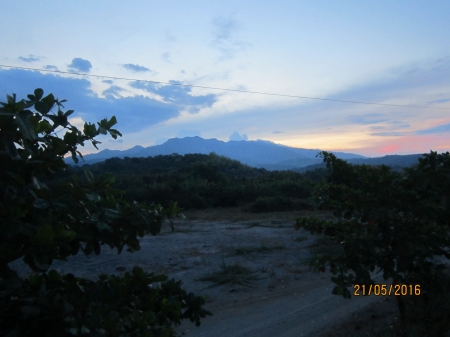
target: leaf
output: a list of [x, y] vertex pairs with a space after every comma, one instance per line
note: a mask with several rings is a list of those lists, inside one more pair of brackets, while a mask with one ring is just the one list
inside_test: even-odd
[[35, 109], [39, 112], [44, 115], [47, 115], [49, 111], [50, 111], [52, 106], [48, 104], [45, 102], [41, 101], [37, 101], [35, 104]]
[[46, 120], [41, 120], [36, 126], [34, 131], [37, 133], [47, 132], [51, 130], [52, 130], [52, 125]]
[[88, 170], [84, 170], [84, 172], [85, 176], [89, 183], [94, 183], [94, 178], [92, 173]]
[[35, 99], [39, 101], [43, 97], [44, 91], [40, 88], [38, 88], [34, 90], [34, 93]]
[[88, 193], [90, 194], [86, 194], [87, 199], [93, 202], [99, 202], [101, 199], [99, 195], [95, 193]]
[[41, 209], [45, 209], [49, 207], [50, 205], [48, 201], [43, 199], [35, 199], [33, 202], [33, 206], [36, 208]]
[[52, 226], [48, 224], [44, 224], [38, 228], [37, 232], [32, 238], [32, 242], [39, 245], [47, 245], [51, 244], [55, 236], [55, 234]]
[[91, 138], [95, 136], [96, 134], [96, 128], [94, 124], [88, 123], [86, 123], [85, 122], [83, 131], [85, 135]]
[[77, 234], [77, 232], [68, 230], [62, 230], [58, 232], [57, 233], [57, 238], [60, 239], [70, 240], [75, 238]]
[[26, 139], [33, 140], [35, 139], [35, 133], [34, 128], [31, 122], [28, 118], [23, 118], [19, 113], [15, 118], [16, 124], [18, 125], [19, 129]]
[[112, 116], [108, 122], [107, 123], [107, 127], [110, 128], [116, 124], [117, 124], [117, 121], [115, 116]]

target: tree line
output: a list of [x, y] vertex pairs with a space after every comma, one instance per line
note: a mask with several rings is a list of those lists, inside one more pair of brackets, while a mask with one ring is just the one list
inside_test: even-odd
[[328, 174], [326, 169], [319, 169], [302, 174], [290, 171], [268, 171], [264, 169], [253, 168], [231, 159], [212, 153], [210, 154], [162, 155], [144, 158], [113, 158], [91, 165], [85, 165], [81, 168], [73, 167], [65, 172], [61, 179], [66, 179], [71, 175], [75, 174], [81, 178], [83, 170], [87, 168], [95, 174], [109, 173], [115, 176], [113, 187], [124, 192], [123, 195], [126, 200], [150, 203], [158, 202], [165, 207], [176, 200], [179, 206], [185, 209], [199, 209], [213, 207], [234, 207], [239, 206], [250, 212], [280, 211], [311, 208], [308, 200], [315, 184], [323, 180]]

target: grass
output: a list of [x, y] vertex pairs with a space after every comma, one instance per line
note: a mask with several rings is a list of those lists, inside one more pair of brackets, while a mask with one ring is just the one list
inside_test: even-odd
[[315, 216], [321, 218], [328, 219], [332, 216], [330, 211], [309, 211], [305, 210], [291, 211], [260, 213], [249, 213], [245, 212], [239, 207], [230, 207], [228, 208], [212, 208], [200, 210], [187, 210], [182, 212], [188, 220], [195, 220], [214, 221], [218, 220], [241, 221], [248, 221], [256, 223], [259, 221], [276, 220], [280, 219], [293, 220], [300, 217], [307, 216]]
[[305, 236], [298, 236], [300, 237], [296, 237], [295, 240], [297, 242], [302, 242], [308, 238]]
[[253, 246], [236, 248], [235, 250], [235, 254], [233, 255], [248, 255], [254, 253], [265, 253], [272, 252], [276, 250], [282, 250], [287, 248], [283, 245], [279, 244], [280, 245], [270, 246], [263, 245], [257, 246]]
[[211, 282], [214, 284], [206, 288], [227, 284], [236, 285], [250, 286], [254, 286], [257, 284], [255, 282], [261, 279], [253, 271], [248, 268], [237, 263], [231, 265], [227, 265], [223, 260], [220, 270], [211, 273], [200, 277], [195, 280], [198, 281]]

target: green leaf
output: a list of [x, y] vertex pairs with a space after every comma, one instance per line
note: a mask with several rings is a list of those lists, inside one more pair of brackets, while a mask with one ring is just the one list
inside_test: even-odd
[[44, 209], [48, 208], [50, 205], [48, 201], [43, 199], [36, 199], [33, 201], [33, 205], [35, 208]]
[[7, 100], [8, 104], [10, 104], [11, 106], [15, 106], [14, 105], [16, 101], [16, 94], [14, 94], [11, 96], [7, 94], [6, 97], [7, 95]]
[[18, 124], [19, 129], [25, 138], [30, 140], [34, 140], [36, 136], [35, 133], [34, 128], [31, 122], [28, 118], [24, 118], [19, 114], [17, 114], [15, 119], [17, 126]]
[[44, 115], [47, 115], [50, 110], [51, 110], [52, 106], [47, 103], [43, 101], [37, 101], [35, 104], [35, 108], [36, 110]]
[[94, 177], [92, 173], [88, 170], [84, 170], [84, 172], [85, 176], [89, 183], [94, 183]]
[[52, 125], [46, 120], [41, 120], [36, 126], [34, 131], [37, 133], [47, 132], [51, 130], [52, 130]]
[[88, 123], [86, 123], [85, 122], [83, 131], [85, 135], [91, 138], [93, 138], [96, 134], [96, 128], [94, 124]]
[[40, 245], [47, 245], [51, 244], [55, 236], [55, 234], [51, 225], [47, 224], [46, 224], [39, 227], [37, 233], [33, 236], [32, 241], [34, 243]]
[[39, 101], [43, 97], [44, 91], [40, 88], [38, 88], [34, 90], [34, 93], [35, 99]]
[[64, 140], [68, 145], [75, 146], [78, 142], [78, 138], [76, 133], [74, 132], [66, 132], [66, 134], [64, 136]]
[[94, 202], [99, 202], [101, 198], [100, 197], [98, 194], [94, 193], [90, 193], [86, 195], [87, 199]]
[[63, 239], [70, 240], [75, 238], [77, 234], [77, 232], [68, 230], [59, 230], [61, 231], [57, 232], [56, 237], [59, 239]]
[[107, 121], [107, 125], [108, 129], [115, 125], [116, 123], [117, 125], [117, 121], [115, 116], [112, 116], [108, 122]]

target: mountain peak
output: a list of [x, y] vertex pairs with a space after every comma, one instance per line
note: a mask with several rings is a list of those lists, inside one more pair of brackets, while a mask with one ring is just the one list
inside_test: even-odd
[[[227, 142], [222, 141], [215, 138], [208, 139], [204, 139], [198, 136], [182, 138], [174, 138], [168, 139], [165, 143], [145, 148], [139, 145], [123, 151], [115, 150], [104, 150], [98, 153], [84, 156], [87, 164], [102, 161], [110, 158], [117, 157], [121, 158], [128, 157], [144, 157], [162, 155], [170, 155], [176, 153], [181, 155], [197, 153], [202, 154], [208, 154], [212, 152], [241, 162], [250, 166], [261, 167], [265, 167], [268, 165], [278, 165], [280, 169], [285, 169], [292, 168], [292, 165], [287, 166], [282, 163], [295, 161], [295, 167], [300, 167], [322, 161], [316, 157], [318, 150], [294, 148], [278, 144], [267, 140], [245, 141], [242, 139], [239, 141], [231, 140]], [[336, 152], [336, 156], [343, 159], [354, 158], [365, 158], [355, 154], [347, 154]], [[238, 135], [242, 138], [244, 135]]]

